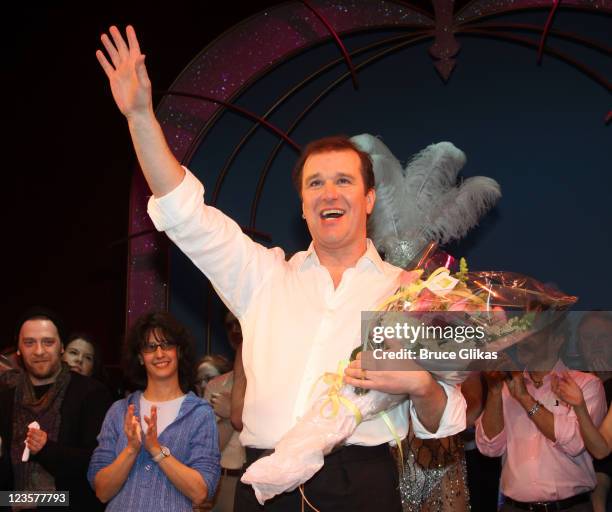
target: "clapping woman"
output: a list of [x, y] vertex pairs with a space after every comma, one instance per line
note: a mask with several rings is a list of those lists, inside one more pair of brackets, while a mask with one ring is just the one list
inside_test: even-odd
[[139, 318], [128, 335], [125, 350], [125, 372], [139, 390], [115, 403], [108, 412], [98, 438], [98, 445], [90, 462], [88, 477], [100, 500], [108, 503], [107, 511], [149, 511], [158, 510], [191, 511], [194, 504], [198, 505], [214, 495], [220, 472], [216, 422], [214, 414], [209, 404], [191, 392], [193, 369], [192, 351], [187, 330], [166, 313], [151, 313]]

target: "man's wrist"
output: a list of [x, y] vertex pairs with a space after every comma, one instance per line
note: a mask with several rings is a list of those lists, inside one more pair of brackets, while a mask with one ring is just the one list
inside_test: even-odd
[[538, 403], [531, 395], [527, 394], [519, 399], [519, 402], [523, 408], [527, 411], [529, 411], [534, 407], [536, 403]]
[[411, 400], [417, 399], [421, 399], [425, 397], [431, 396], [432, 393], [438, 392], [438, 388], [443, 391], [439, 383], [434, 379], [430, 373], [425, 371], [424, 373], [425, 375], [424, 380], [418, 388], [414, 390], [410, 393]]
[[488, 390], [488, 394], [492, 397], [497, 398], [501, 398], [502, 396], [503, 384], [502, 385], [496, 386], [489, 386]]
[[542, 407], [542, 405], [540, 402], [536, 401], [536, 402], [532, 408], [527, 412], [529, 418], [533, 418], [536, 414]]
[[573, 406], [574, 410], [577, 415], [584, 414], [589, 414], [586, 405], [585, 401], [583, 400], [582, 402], [577, 405]]
[[447, 395], [442, 385], [429, 374], [430, 379], [428, 382], [423, 384], [418, 391], [410, 393], [410, 398], [417, 409], [422, 403], [428, 403], [434, 401], [439, 398], [444, 400], [446, 404]]
[[130, 126], [136, 128], [140, 125], [150, 125], [151, 121], [155, 121], [156, 119], [154, 111], [151, 105], [145, 109], [129, 113], [125, 116]]

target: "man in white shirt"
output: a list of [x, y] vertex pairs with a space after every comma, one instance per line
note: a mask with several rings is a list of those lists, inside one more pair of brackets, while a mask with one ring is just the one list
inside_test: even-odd
[[[296, 423], [312, 402], [322, 373], [336, 370], [339, 361], [345, 360], [360, 341], [360, 312], [372, 309], [397, 289], [401, 269], [383, 262], [366, 234], [366, 221], [375, 203], [374, 182], [370, 159], [345, 138], [333, 138], [315, 142], [306, 149], [296, 167], [295, 179], [302, 201], [302, 211], [313, 240], [307, 252], [299, 252], [287, 262], [281, 249], [266, 249], [245, 236], [238, 225], [216, 209], [203, 204], [203, 185], [173, 157], [153, 112], [150, 84], [134, 31], [127, 27], [127, 44], [116, 27], [110, 27], [111, 40], [105, 33], [101, 38], [111, 62], [99, 50], [98, 59], [108, 77], [116, 104], [126, 117], [138, 159], [153, 194], [148, 211], [157, 229], [163, 230], [208, 277], [223, 300], [240, 320], [243, 334], [243, 362], [247, 380], [240, 440], [247, 448], [247, 464], [252, 463], [264, 450], [273, 448], [284, 433]], [[321, 510], [401, 510], [395, 465], [386, 444], [394, 438], [382, 419], [363, 422], [347, 441], [347, 446], [327, 456], [324, 468], [307, 483], [305, 490], [308, 499]], [[465, 428], [465, 404], [458, 389], [437, 383], [428, 372], [387, 372], [377, 389], [410, 395], [412, 399], [389, 413], [398, 435], [405, 436], [409, 413], [419, 437], [445, 437]], [[294, 510], [299, 504], [300, 495], [296, 491], [278, 496], [266, 504], [265, 510]], [[261, 510], [250, 487], [238, 485], [235, 510]]]

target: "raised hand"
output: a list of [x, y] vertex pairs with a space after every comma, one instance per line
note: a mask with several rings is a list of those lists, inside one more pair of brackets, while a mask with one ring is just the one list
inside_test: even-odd
[[522, 371], [512, 371], [512, 380], [506, 380], [506, 384], [511, 395], [511, 396], [524, 405], [531, 397], [526, 388]]
[[133, 27], [126, 26], [127, 44], [117, 27], [111, 26], [109, 30], [112, 39], [106, 34], [102, 34], [101, 40], [110, 58], [110, 62], [101, 50], [96, 51], [96, 56], [109, 80], [113, 97], [120, 111], [128, 118], [143, 113], [152, 112], [152, 104], [151, 85], [144, 62], [145, 56], [141, 54], [138, 41]]
[[144, 445], [146, 450], [152, 455], [156, 455], [160, 450], [160, 445], [158, 441], [157, 426], [157, 408], [154, 404], [151, 407], [150, 417], [145, 415], [144, 418], [145, 422], [147, 425], [147, 430], [144, 436]]
[[562, 372], [557, 375], [553, 375], [552, 382], [552, 390], [561, 400], [569, 405], [576, 407], [585, 406], [584, 396], [581, 389], [568, 372]]
[[483, 377], [484, 376], [488, 386], [488, 390], [492, 392], [501, 392], [507, 374], [503, 371], [487, 371], [483, 373]]
[[124, 420], [124, 430], [128, 441], [127, 448], [135, 454], [140, 450], [141, 444], [141, 429], [139, 419], [134, 414], [135, 405], [129, 405]]

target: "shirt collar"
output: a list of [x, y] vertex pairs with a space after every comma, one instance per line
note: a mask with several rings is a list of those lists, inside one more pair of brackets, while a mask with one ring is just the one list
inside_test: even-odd
[[[384, 263], [372, 241], [368, 238], [366, 241], [366, 250], [362, 256], [360, 257], [355, 266], [357, 268], [363, 268], [364, 264], [368, 264], [373, 265], [376, 270], [380, 273], [384, 273]], [[320, 261], [314, 247], [314, 243], [312, 241], [307, 250], [303, 253], [303, 258], [298, 268], [302, 271], [314, 266], [321, 266]]]
[[[554, 373], [559, 373], [568, 370], [567, 366], [563, 362], [561, 359], [558, 359], [556, 363], [551, 370], [551, 371], [546, 374], [543, 378], [542, 382], [549, 380]], [[528, 370], [526, 369], [522, 372], [525, 379], [532, 383], [534, 382], [530, 375]]]

